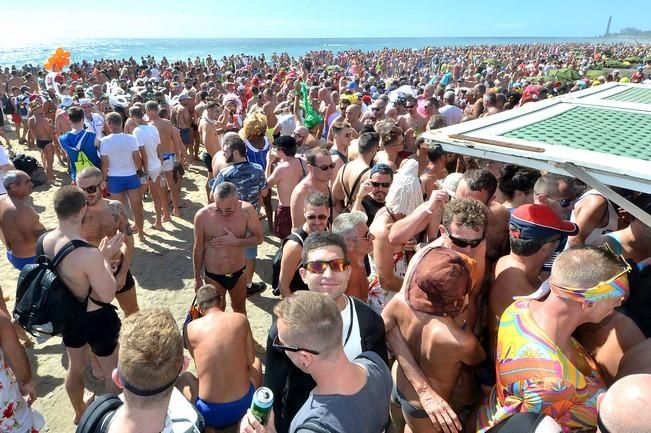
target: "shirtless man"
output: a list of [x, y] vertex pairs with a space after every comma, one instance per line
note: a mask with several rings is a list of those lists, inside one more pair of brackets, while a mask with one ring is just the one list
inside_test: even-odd
[[196, 290], [205, 283], [201, 273], [205, 269], [205, 280], [210, 284], [214, 285], [222, 296], [229, 292], [233, 311], [246, 315], [246, 278], [242, 278], [246, 265], [245, 248], [258, 246], [263, 240], [263, 230], [255, 208], [250, 203], [239, 200], [236, 186], [229, 182], [222, 182], [213, 189], [213, 202], [197, 212], [194, 219], [193, 270]]
[[[181, 215], [180, 206], [180, 195], [174, 179], [174, 162], [178, 156], [181, 161], [185, 161], [185, 152], [178, 133], [169, 120], [163, 119], [158, 115], [158, 104], [153, 101], [148, 101], [145, 105], [146, 112], [150, 123], [158, 129], [160, 140], [158, 148], [163, 160], [162, 164], [163, 174], [165, 178], [165, 183], [170, 191], [173, 205], [173, 213], [176, 217]], [[170, 221], [169, 213], [167, 203], [163, 203], [163, 222]]]
[[[262, 382], [261, 362], [255, 355], [254, 341], [249, 322], [244, 314], [223, 311], [225, 304], [224, 298], [213, 285], [207, 284], [197, 290], [197, 303], [201, 317], [190, 322], [186, 328], [187, 347], [195, 361], [198, 379], [190, 372], [183, 373], [177, 384], [187, 399], [192, 402], [203, 416], [206, 424], [205, 432], [210, 433], [227, 428], [239, 422], [250, 406], [254, 391]], [[229, 368], [214, 368], [218, 365]]]
[[[113, 393], [119, 392], [111, 377], [113, 372], [117, 367], [117, 350], [120, 321], [114, 309], [110, 304], [116, 294], [116, 284], [109, 261], [119, 252], [123, 239], [123, 233], [118, 233], [110, 239], [105, 238], [100, 244], [100, 249], [91, 245], [78, 247], [65, 257], [57, 269], [57, 274], [61, 281], [74, 295], [78, 300], [88, 299], [86, 311], [63, 336], [69, 360], [68, 369], [65, 381], [65, 388], [75, 412], [74, 423], [78, 422], [88, 403], [84, 398], [85, 372], [89, 357], [89, 347], [96, 356], [100, 366], [106, 392]], [[81, 229], [87, 206], [87, 199], [83, 191], [77, 187], [64, 186], [55, 193], [54, 208], [58, 222], [58, 226], [44, 237], [43, 246], [45, 255], [51, 258], [72, 240], [84, 240]]]
[[[302, 180], [298, 184], [291, 194], [290, 207], [291, 207], [292, 229], [294, 230], [299, 229], [305, 222], [303, 209], [305, 196], [312, 192], [321, 192], [325, 194], [329, 197], [332, 197], [329, 183], [332, 177], [334, 166], [332, 159], [327, 150], [320, 148], [316, 148], [309, 151], [306, 156], [308, 175]], [[331, 204], [331, 219], [335, 217]]]
[[215, 101], [210, 101], [205, 104], [204, 113], [198, 122], [198, 128], [201, 141], [205, 148], [205, 152], [203, 155], [203, 160], [208, 170], [208, 174], [206, 184], [206, 193], [210, 195], [209, 183], [214, 175], [212, 164], [213, 157], [221, 150], [221, 138], [225, 130], [226, 124], [224, 120], [225, 116], [221, 110], [219, 104]]
[[445, 155], [440, 146], [431, 145], [426, 147], [427, 151], [427, 164], [419, 178], [426, 198], [430, 196], [434, 190], [440, 189], [442, 181], [448, 176], [445, 164], [446, 160]]
[[264, 99], [264, 103], [262, 109], [263, 112], [267, 118], [267, 125], [268, 129], [274, 130], [278, 123], [278, 119], [275, 113], [276, 106], [279, 105], [275, 94], [271, 88], [268, 88], [263, 91]]
[[53, 170], [54, 152], [54, 147], [53, 143], [56, 139], [54, 129], [47, 118], [44, 116], [41, 99], [37, 98], [29, 104], [32, 111], [32, 115], [28, 121], [28, 127], [30, 132], [36, 141], [36, 144], [40, 151], [42, 164], [46, 173], [48, 183], [52, 184], [54, 176]]
[[179, 103], [173, 108], [172, 113], [173, 124], [179, 129], [181, 141], [185, 145], [182, 148], [186, 155], [190, 156], [190, 154], [192, 143], [191, 131], [192, 123], [192, 116], [189, 108], [188, 107], [190, 103], [190, 96], [187, 94], [180, 94], [178, 101]]
[[130, 270], [135, 249], [133, 235], [124, 207], [118, 200], [110, 200], [102, 197], [102, 191], [106, 186], [100, 169], [94, 167], [90, 167], [82, 170], [77, 176], [77, 186], [85, 192], [87, 203], [87, 210], [82, 224], [81, 235], [90, 243], [98, 247], [105, 237], [112, 237], [120, 232], [124, 236], [124, 241], [122, 247], [111, 259], [111, 267], [116, 281], [117, 291], [115, 296], [122, 310], [127, 317], [139, 311], [135, 287], [135, 282]]
[[407, 112], [398, 118], [398, 126], [404, 131], [413, 130], [415, 134], [409, 134], [405, 136], [405, 151], [411, 153], [415, 153], [415, 138], [421, 133], [425, 131], [427, 127], [427, 123], [429, 119], [422, 116], [418, 113], [418, 106], [416, 98], [410, 96], [406, 98], [405, 107]]
[[292, 232], [291, 206], [290, 208], [292, 192], [307, 173], [306, 166], [303, 161], [295, 156], [297, 147], [295, 139], [290, 136], [281, 136], [275, 139], [271, 149], [267, 154], [267, 164], [265, 170], [265, 174], [267, 178], [267, 184], [270, 189], [277, 185], [278, 205], [275, 211], [274, 220], [274, 233], [281, 239], [285, 238]]
[[510, 215], [508, 210], [500, 204], [493, 200], [497, 186], [497, 178], [487, 170], [483, 169], [475, 169], [465, 172], [458, 184], [456, 191], [456, 198], [475, 198], [488, 206], [489, 210], [488, 221], [486, 231], [486, 246], [487, 250], [486, 255], [488, 268], [491, 268], [493, 263], [508, 252], [508, 224]]
[[334, 182], [332, 192], [336, 205], [339, 210], [352, 207], [360, 187], [365, 180], [369, 178], [373, 160], [379, 149], [379, 137], [377, 133], [371, 132], [361, 134], [358, 140], [358, 152], [357, 157], [341, 167]]
[[25, 265], [36, 263], [36, 242], [38, 238], [46, 229], [41, 223], [38, 215], [31, 206], [27, 203], [26, 199], [32, 192], [32, 183], [28, 174], [18, 170], [11, 170], [4, 175], [3, 184], [8, 194], [0, 197], [0, 229], [2, 233], [6, 250], [7, 259], [17, 270], [21, 270]]
[[58, 139], [60, 136], [72, 130], [72, 125], [69, 118], [67, 110], [72, 105], [73, 101], [72, 97], [68, 96], [62, 96], [61, 101], [55, 115], [54, 125], [56, 141], [55, 142], [55, 149], [59, 163], [64, 166], [67, 159], [66, 152], [62, 149]]
[[[468, 302], [468, 295], [472, 284], [470, 263], [460, 254], [447, 248], [427, 246], [417, 252], [411, 262], [400, 293], [389, 302], [382, 312], [388, 339], [399, 361], [394, 365], [394, 398], [399, 401], [409, 431], [416, 433], [436, 431], [460, 431], [461, 427], [454, 412], [459, 410], [452, 398], [452, 394], [463, 366], [476, 366], [486, 357], [478, 340], [459, 317]], [[420, 394], [438, 402], [438, 409], [434, 415], [422, 408]]]
[[567, 248], [584, 245], [592, 245], [600, 238], [605, 235], [618, 229], [618, 216], [616, 208], [600, 193], [595, 189], [586, 189], [575, 201], [571, 216], [571, 221], [576, 222], [579, 227], [579, 232], [576, 236], [568, 237]]
[[353, 138], [357, 135], [347, 122], [342, 117], [332, 124], [331, 128], [333, 144], [329, 151], [335, 164], [334, 173], [338, 173], [340, 168], [349, 161], [348, 156], [348, 148]]
[[543, 265], [556, 249], [562, 235], [572, 235], [578, 232], [578, 227], [573, 223], [561, 220], [553, 210], [543, 205], [528, 204], [518, 207], [511, 216], [509, 227], [511, 252], [497, 261], [495, 269], [495, 276], [488, 293], [489, 301], [488, 325], [492, 343], [496, 341], [499, 319], [504, 311], [514, 302], [514, 296], [527, 296], [536, 291], [542, 282], [540, 275]]

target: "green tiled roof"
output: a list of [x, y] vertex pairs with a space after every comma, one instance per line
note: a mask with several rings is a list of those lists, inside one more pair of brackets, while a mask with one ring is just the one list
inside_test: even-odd
[[[504, 133], [503, 136], [556, 145], [564, 145], [572, 148], [581, 149], [651, 161], [651, 114], [589, 107], [575, 107], [567, 111], [542, 121]], [[643, 89], [630, 89], [634, 90], [646, 90], [651, 99], [651, 90]]]
[[624, 91], [608, 97], [604, 98], [604, 99], [617, 101], [637, 103], [647, 104], [651, 104], [651, 89], [643, 88], [631, 87]]

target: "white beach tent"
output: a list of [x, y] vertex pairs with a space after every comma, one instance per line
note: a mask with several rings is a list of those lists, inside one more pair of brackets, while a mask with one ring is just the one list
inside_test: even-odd
[[636, 84], [608, 83], [559, 97], [530, 104], [491, 116], [424, 133], [427, 144], [439, 144], [445, 151], [486, 159], [505, 162], [575, 177], [594, 188], [650, 227], [651, 217], [606, 185], [616, 186], [651, 194], [651, 85]]

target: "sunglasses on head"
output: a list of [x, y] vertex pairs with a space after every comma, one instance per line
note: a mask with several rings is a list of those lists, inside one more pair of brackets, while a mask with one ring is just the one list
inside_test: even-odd
[[573, 199], [565, 198], [567, 199], [556, 199], [547, 195], [543, 193], [539, 193], [539, 194], [544, 196], [553, 201], [555, 201], [559, 203], [559, 204], [562, 208], [566, 208], [570, 206], [573, 202]]
[[483, 235], [481, 238], [470, 240], [465, 239], [453, 236], [446, 230], [446, 234], [453, 244], [460, 248], [464, 248], [468, 247], [475, 248], [479, 246], [483, 242], [484, 238]]
[[328, 217], [328, 215], [323, 214], [320, 214], [316, 215], [307, 215], [306, 218], [311, 221], [314, 220], [319, 219], [317, 220], [323, 221], [327, 219]]
[[295, 346], [284, 345], [280, 343], [278, 335], [276, 336], [272, 343], [272, 347], [276, 350], [281, 351], [298, 352], [302, 351], [316, 355], [320, 355], [320, 352], [311, 349], [303, 348]]
[[391, 182], [375, 182], [371, 181], [371, 185], [376, 188], [381, 187], [388, 188], [391, 186]]
[[336, 164], [335, 163], [331, 163], [329, 164], [320, 166], [315, 164], [309, 164], [311, 165], [318, 168], [323, 171], [326, 171], [330, 169], [334, 169], [336, 166]]
[[348, 268], [349, 262], [345, 259], [341, 258], [328, 261], [322, 261], [320, 260], [307, 262], [305, 265], [305, 269], [312, 273], [321, 274], [325, 272], [328, 267], [335, 272], [343, 272]]
[[80, 187], [83, 191], [87, 193], [92, 194], [97, 192], [101, 184], [101, 181], [100, 183], [96, 185], [92, 185], [87, 187]]

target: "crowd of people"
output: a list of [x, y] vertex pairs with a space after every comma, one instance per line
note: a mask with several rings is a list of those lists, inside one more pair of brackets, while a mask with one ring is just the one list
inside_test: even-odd
[[[597, 191], [572, 178], [513, 165], [450, 154], [425, 140], [423, 132], [495, 114], [554, 96], [611, 81], [650, 82], [651, 61], [635, 67], [632, 77], [615, 70], [593, 81], [586, 72], [610, 59], [647, 58], [651, 47], [635, 45], [556, 44], [309, 53], [297, 60], [286, 55], [210, 58], [173, 62], [149, 58], [75, 63], [60, 73], [26, 67], [6, 69], [0, 75], [4, 147], [0, 147], [0, 227], [8, 261], [19, 271], [42, 255], [52, 258], [72, 241], [76, 247], [55, 268], [61, 282], [88, 307], [62, 337], [68, 358], [65, 386], [77, 423], [100, 404], [84, 398], [86, 368], [91, 368], [110, 394], [122, 393], [123, 403], [102, 426], [104, 432], [171, 432], [175, 421], [167, 410], [174, 392], [180, 392], [200, 415], [207, 432], [238, 429], [242, 432], [545, 432], [598, 431], [602, 433], [651, 432], [651, 420], [643, 409], [651, 402], [650, 299], [651, 228], [624, 212]], [[180, 332], [168, 310], [140, 310], [132, 267], [136, 243], [180, 217], [193, 218], [192, 274], [197, 304]], [[0, 384], [0, 431], [39, 432], [44, 420], [28, 408], [37, 396], [26, 352], [32, 340], [11, 318], [3, 299], [0, 308]], [[47, 231], [29, 201], [33, 186], [32, 174], [11, 157], [36, 144], [53, 200], [58, 226]], [[245, 300], [268, 288], [279, 298], [268, 334], [264, 362], [256, 356]], [[185, 169], [204, 163], [206, 200], [193, 216], [183, 207]], [[254, 282], [259, 247], [269, 235], [282, 240], [272, 263], [272, 281]], [[274, 393], [273, 411], [264, 426], [249, 410], [255, 390], [264, 384]], [[651, 214], [651, 194], [620, 190], [643, 211]], [[555, 80], [551, 71], [570, 68], [582, 78], [567, 82]], [[183, 346], [193, 358], [197, 375], [184, 371]]]

